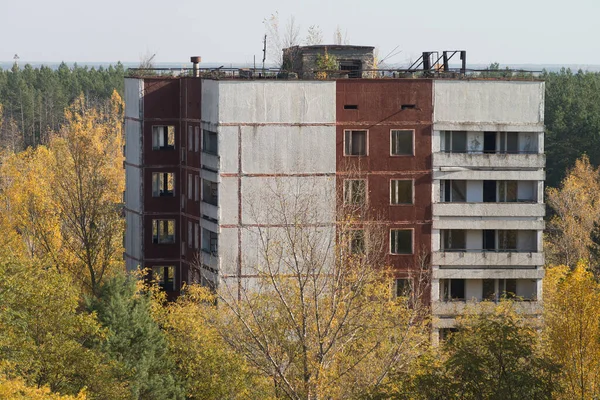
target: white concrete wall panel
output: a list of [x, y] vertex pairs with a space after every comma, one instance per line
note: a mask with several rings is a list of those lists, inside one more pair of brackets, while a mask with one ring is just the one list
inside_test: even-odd
[[441, 168], [441, 170], [433, 172], [433, 179], [438, 180], [520, 180], [528, 180], [543, 181], [545, 178], [545, 173], [543, 170], [523, 171], [515, 170], [511, 171], [501, 170], [472, 170], [467, 168], [455, 167], [450, 167], [448, 168]]
[[477, 301], [481, 301], [482, 297], [483, 281], [480, 279], [468, 279], [465, 283], [465, 300], [470, 301], [474, 300]]
[[466, 181], [467, 195], [467, 199], [466, 197], [467, 202], [483, 202], [483, 181]]
[[483, 247], [483, 235], [482, 231], [471, 230], [467, 230], [466, 233], [466, 249], [471, 250], [481, 250]]
[[317, 224], [322, 223], [330, 223], [335, 221], [336, 209], [335, 176], [311, 176], [305, 177], [290, 176], [286, 177], [242, 177], [242, 224], [259, 224], [278, 225], [289, 222], [289, 218], [302, 218], [301, 223]]
[[219, 255], [220, 263], [219, 273], [223, 275], [237, 275], [238, 269], [238, 228], [229, 228], [221, 227], [219, 232], [218, 243], [219, 247], [218, 251]]
[[219, 185], [219, 223], [223, 225], [236, 225], [239, 223], [238, 218], [239, 211], [238, 204], [238, 177], [221, 177]]
[[203, 129], [213, 129], [219, 121], [219, 81], [213, 80], [203, 80], [201, 82], [201, 114], [203, 123], [202, 126]]
[[126, 78], [124, 84], [124, 94], [125, 108], [124, 113], [126, 118], [132, 118], [141, 119], [143, 88], [144, 83], [143, 79]]
[[510, 169], [516, 170], [519, 169], [544, 168], [545, 164], [545, 154], [482, 154], [460, 153], [442, 153], [433, 151], [433, 167], [452, 167], [475, 168], [487, 168]]
[[[496, 124], [507, 125], [538, 125], [543, 124], [544, 89], [544, 82], [520, 81], [475, 81], [453, 80], [434, 80], [434, 123]], [[472, 129], [483, 131], [487, 129]]]
[[503, 216], [508, 217], [543, 217], [545, 214], [545, 205], [537, 203], [436, 203], [432, 208], [434, 217], [439, 217], [443, 216], [452, 217], [499, 217]]
[[442, 279], [513, 279], [532, 280], [543, 279], [545, 272], [543, 269], [535, 269], [531, 268], [527, 269], [507, 268], [462, 268], [458, 266], [455, 268], [433, 268], [432, 273], [432, 278], [437, 280]]
[[446, 217], [442, 219], [435, 219], [433, 222], [433, 227], [435, 230], [444, 229], [457, 229], [480, 230], [486, 229], [495, 230], [499, 229], [516, 230], [543, 230], [545, 226], [543, 219], [539, 217], [524, 218], [514, 217], [490, 217], [483, 219], [479, 216], [474, 217]]
[[142, 174], [141, 169], [133, 166], [126, 165], [125, 171], [126, 177], [125, 202], [126, 208], [132, 210], [142, 213]]
[[287, 174], [336, 173], [336, 143], [335, 138], [336, 132], [334, 126], [253, 126], [242, 128], [242, 159], [243, 173], [252, 174]]
[[[125, 250], [128, 255], [136, 259], [142, 259], [142, 216], [126, 210], [125, 213], [126, 226], [125, 243]], [[127, 267], [137, 267], [137, 262], [135, 260], [127, 263]]]
[[226, 81], [219, 81], [219, 123], [312, 123], [335, 122], [336, 86], [334, 81]]
[[532, 299], [537, 297], [536, 289], [537, 287], [537, 280], [529, 279], [518, 279], [517, 282], [516, 295], [525, 299]]
[[125, 121], [125, 153], [126, 161], [131, 164], [140, 165], [141, 163], [142, 138], [141, 127], [141, 122], [127, 119]]

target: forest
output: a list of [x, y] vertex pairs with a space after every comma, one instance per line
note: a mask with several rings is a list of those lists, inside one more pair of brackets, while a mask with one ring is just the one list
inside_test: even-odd
[[[62, 64], [58, 69], [23, 67], [0, 71], [0, 265], [0, 398], [21, 399], [425, 399], [592, 399], [600, 397], [600, 100], [600, 74], [565, 70], [540, 74], [546, 85], [545, 109], [547, 170], [547, 228], [545, 234], [546, 269], [543, 319], [526, 318], [519, 312], [522, 302], [509, 299], [467, 310], [458, 321], [459, 329], [439, 346], [430, 345], [428, 305], [420, 301], [422, 290], [427, 290], [426, 269], [411, 291], [392, 293], [393, 276], [379, 255], [380, 231], [367, 229], [369, 248], [360, 256], [335, 247], [331, 260], [319, 251], [321, 241], [294, 227], [276, 240], [295, 250], [289, 277], [277, 273], [282, 247], [265, 248], [266, 271], [262, 277], [269, 290], [239, 294], [189, 285], [177, 301], [167, 302], [159, 286], [143, 271], [125, 275], [122, 257], [124, 224], [120, 208], [125, 180], [123, 169], [123, 80], [126, 72], [121, 64], [98, 69]], [[310, 218], [305, 211], [316, 198], [307, 190], [291, 204], [273, 198], [273, 214], [285, 218]], [[354, 222], [352, 214], [339, 228], [343, 236]], [[325, 258], [334, 265], [324, 273]]]

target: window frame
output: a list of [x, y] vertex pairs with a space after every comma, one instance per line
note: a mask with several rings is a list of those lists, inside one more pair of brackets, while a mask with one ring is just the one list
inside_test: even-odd
[[[368, 198], [368, 180], [364, 178], [351, 178], [347, 179], [343, 179], [343, 204], [347, 206], [362, 206], [366, 205], [368, 201], [367, 196]], [[349, 202], [345, 201], [347, 200], [347, 183], [349, 183], [355, 181], [363, 181], [364, 183], [364, 193], [363, 202], [361, 203]]]
[[[176, 234], [177, 228], [177, 224], [176, 219], [160, 219], [152, 219], [152, 244], [175, 244], [177, 238]], [[160, 229], [160, 223], [166, 223], [167, 229], [167, 235], [165, 236], [172, 236], [172, 240], [168, 241], [161, 241]], [[173, 221], [173, 235], [168, 235], [168, 225], [169, 221]], [[156, 236], [153, 234], [156, 227]]]
[[[412, 297], [413, 289], [411, 279], [407, 277], [398, 277], [394, 279], [394, 292], [395, 298], [399, 298], [403, 297], [410, 298]], [[399, 283], [401, 281], [403, 282], [404, 290], [405, 293], [401, 294], [399, 291], [400, 288]]]
[[[152, 198], [169, 197], [175, 197], [175, 189], [176, 191], [175, 182], [175, 172], [155, 171], [157, 172], [151, 172], [152, 190]], [[168, 188], [169, 175], [172, 175], [172, 184], [173, 182], [172, 190], [169, 191]], [[162, 180], [163, 185], [160, 184]], [[154, 189], [158, 188], [158, 190]]]
[[[389, 240], [388, 238], [389, 243], [388, 250], [390, 255], [414, 255], [414, 228], [390, 228], [389, 231]], [[393, 250], [392, 241], [392, 232], [394, 231], [409, 231], [411, 235], [411, 251], [408, 253], [395, 253], [391, 250]]]
[[[415, 129], [399, 129], [395, 128], [397, 129], [390, 129], [390, 157], [414, 157], [416, 148], [415, 143]], [[393, 132], [396, 131], [400, 131], [411, 132], [412, 136], [411, 137], [412, 146], [411, 150], [411, 154], [394, 154], [393, 151]]]
[[[392, 206], [411, 206], [415, 204], [415, 190], [414, 179], [396, 179], [392, 178], [390, 179], [389, 188], [389, 204]], [[411, 199], [410, 203], [396, 203], [392, 202], [392, 193], [393, 195], [392, 185], [394, 181], [410, 181], [411, 183]]]
[[[175, 150], [176, 146], [176, 129], [175, 125], [152, 125], [151, 130], [151, 145], [153, 151], [164, 151]], [[173, 144], [171, 145], [167, 144], [163, 143], [163, 146], [160, 146], [160, 140], [158, 140], [158, 144], [155, 145], [155, 128], [166, 128], [161, 132], [163, 136], [163, 142], [165, 137], [167, 138], [167, 143], [168, 143], [169, 132], [169, 128], [173, 128]]]
[[[343, 155], [346, 157], [367, 157], [369, 154], [369, 129], [344, 129], [343, 132]], [[347, 149], [346, 140], [346, 133], [349, 132], [353, 132], [356, 131], [365, 132], [365, 154], [347, 154], [346, 149]], [[350, 139], [352, 139], [351, 136]]]
[[[207, 129], [202, 129], [202, 140], [201, 151], [207, 154], [210, 154], [215, 156], [219, 156], [218, 132], [209, 130]], [[207, 138], [211, 136], [213, 133], [214, 135], [216, 144], [215, 147], [215, 151], [210, 150], [212, 149], [207, 149], [209, 141]]]
[[[152, 272], [152, 281], [155, 281], [160, 288], [165, 291], [175, 291], [176, 275], [176, 270], [175, 265], [154, 265], [150, 267]], [[170, 268], [172, 272], [172, 275], [170, 283], [171, 287], [169, 289], [167, 286], [167, 282], [169, 282], [168, 276], [169, 274], [168, 272]], [[155, 280], [156, 276], [158, 276], [161, 278], [159, 280]], [[162, 267], [162, 271], [158, 271], [156, 270]]]

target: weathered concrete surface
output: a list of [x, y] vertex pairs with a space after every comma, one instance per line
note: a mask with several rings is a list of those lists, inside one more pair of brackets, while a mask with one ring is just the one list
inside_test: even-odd
[[467, 252], [452, 252], [434, 251], [432, 254], [432, 265], [437, 266], [509, 266], [532, 266], [532, 267], [544, 265], [544, 254], [540, 252], [525, 252], [527, 253], [511, 252], [502, 253], [477, 251]]
[[469, 129], [464, 130], [482, 131], [489, 130], [504, 130], [502, 129], [474, 129], [478, 124], [509, 125], [513, 131], [519, 126], [524, 125], [541, 127], [544, 122], [544, 83], [535, 81], [492, 81], [434, 80], [434, 123], [469, 124]]
[[437, 268], [433, 268], [432, 279], [526, 279], [530, 280], [535, 279], [542, 279], [545, 274], [545, 270], [536, 268], [528, 269], [502, 268], [470, 268], [466, 269], [460, 268]]
[[500, 216], [513, 217], [543, 217], [545, 214], [545, 204], [515, 203], [437, 203], [433, 205], [433, 215], [439, 217], [445, 216], [458, 217], [496, 217]]
[[518, 169], [523, 168], [544, 168], [545, 164], [545, 154], [484, 154], [462, 153], [433, 153], [433, 167], [455, 167], [478, 168]]
[[499, 229], [514, 230], [543, 230], [545, 226], [545, 222], [540, 218], [524, 218], [520, 219], [516, 217], [499, 217], [495, 219], [489, 218], [483, 219], [475, 217], [467, 219], [463, 218], [457, 218], [433, 219], [433, 229], [458, 229], [477, 230], [488, 229], [495, 230]]
[[[462, 314], [468, 308], [481, 306], [485, 307], [489, 307], [495, 303], [490, 302], [462, 301], [454, 301], [452, 302], [432, 302], [432, 314], [436, 316], [454, 316]], [[514, 302], [515, 310], [520, 313], [527, 315], [536, 315], [541, 314], [542, 310], [541, 302], [535, 301]], [[453, 327], [454, 323], [446, 319], [440, 320], [436, 323], [434, 318], [434, 327], [438, 328], [449, 327]]]

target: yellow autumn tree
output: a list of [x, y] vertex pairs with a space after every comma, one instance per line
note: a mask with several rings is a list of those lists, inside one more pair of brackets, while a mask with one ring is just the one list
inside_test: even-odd
[[60, 131], [54, 134], [48, 147], [41, 146], [18, 153], [5, 153], [0, 168], [1, 177], [0, 184], [0, 230], [5, 238], [19, 237], [21, 241], [12, 242], [9, 247], [6, 241], [0, 245], [6, 253], [28, 260], [39, 260], [41, 265], [54, 267], [60, 272], [68, 272], [89, 292], [95, 293], [104, 278], [113, 271], [123, 268], [121, 256], [124, 223], [121, 212], [122, 193], [124, 189], [124, 172], [122, 168], [122, 126], [123, 102], [115, 91], [110, 102], [106, 107], [90, 108], [86, 107], [83, 97], [78, 98], [65, 112], [67, 122]]
[[595, 279], [586, 262], [580, 261], [572, 271], [570, 267], [563, 265], [547, 269], [546, 276], [544, 280], [544, 310], [545, 332], [548, 348], [548, 352], [561, 366], [561, 382], [564, 392], [563, 399], [596, 399], [600, 394], [600, 285]]
[[46, 386], [40, 387], [35, 387], [27, 386], [23, 379], [17, 378], [10, 379], [4, 376], [0, 376], [0, 399], [21, 400], [87, 400], [84, 390], [76, 396], [62, 395], [53, 392]]
[[90, 290], [95, 293], [106, 275], [113, 270], [122, 268], [122, 239], [124, 228], [120, 205], [124, 188], [124, 173], [122, 167], [122, 119], [123, 102], [115, 91], [111, 99], [111, 113], [103, 113], [93, 108], [86, 108], [83, 96], [77, 99], [65, 112], [67, 123], [51, 141], [49, 147], [54, 159], [50, 165], [51, 185], [51, 194], [61, 223], [60, 228], [63, 244], [73, 258], [69, 267], [74, 276]]
[[564, 264], [573, 267], [581, 259], [591, 260], [595, 264], [594, 250], [596, 245], [593, 239], [593, 235], [600, 221], [600, 172], [590, 164], [588, 156], [584, 155], [576, 161], [575, 165], [568, 173], [562, 182], [559, 188], [548, 188], [547, 193], [547, 203], [552, 209], [553, 215], [548, 224], [545, 247], [546, 249], [548, 262], [555, 265]]

